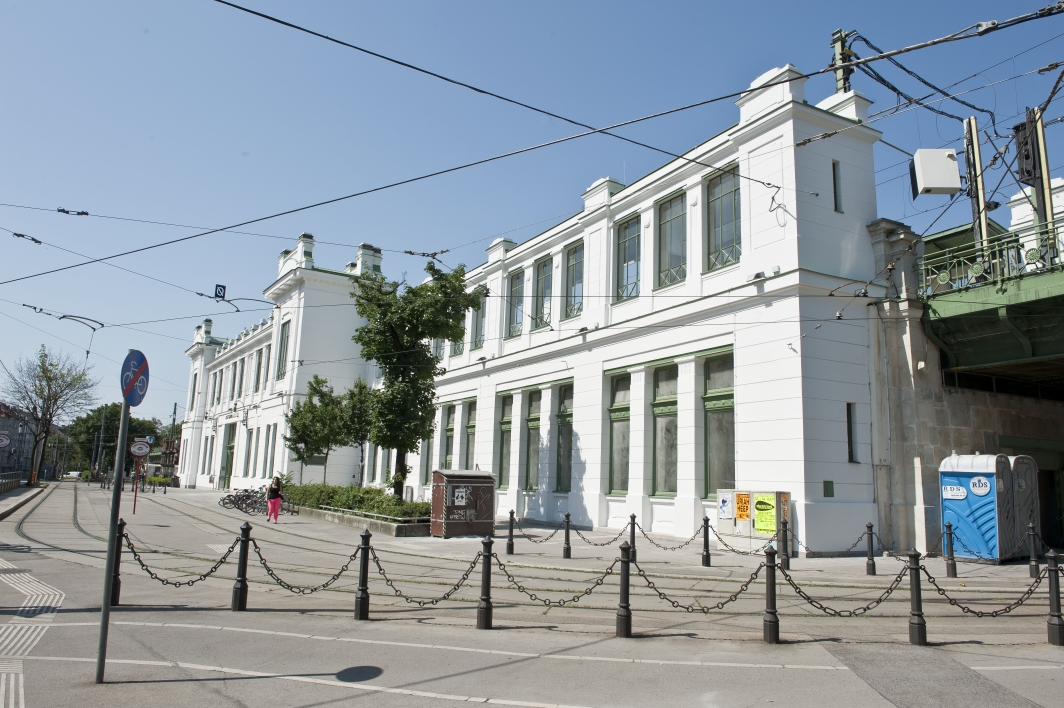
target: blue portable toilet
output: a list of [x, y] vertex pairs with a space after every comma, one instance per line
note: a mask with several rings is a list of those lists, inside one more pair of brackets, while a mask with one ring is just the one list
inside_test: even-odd
[[1004, 455], [953, 455], [941, 461], [939, 467], [943, 532], [947, 521], [954, 527], [954, 557], [999, 561], [1007, 559], [1002, 554], [1011, 554], [1027, 532], [1029, 523], [1034, 523], [1036, 531], [1040, 528], [1038, 513], [1037, 467], [1024, 456], [1012, 458]]

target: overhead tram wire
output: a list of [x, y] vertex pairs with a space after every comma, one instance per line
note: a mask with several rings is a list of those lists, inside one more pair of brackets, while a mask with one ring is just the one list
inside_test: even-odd
[[639, 123], [726, 100], [794, 81], [865, 64], [943, 44], [982, 36], [996, 30], [1064, 13], [1064, 1], [1058, 4], [1000, 22], [980, 23], [946, 36], [893, 50], [882, 54], [833, 65], [811, 72], [704, 100], [569, 136], [433, 172], [326, 200], [243, 221], [229, 226], [122, 252], [108, 256], [16, 278], [0, 281], [0, 285], [10, 284], [91, 264], [186, 241], [335, 203], [454, 172], [592, 135]]

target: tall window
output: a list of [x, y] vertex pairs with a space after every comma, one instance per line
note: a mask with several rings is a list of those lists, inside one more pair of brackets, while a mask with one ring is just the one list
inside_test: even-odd
[[208, 400], [208, 405], [214, 405], [216, 400], [217, 392], [217, 372], [211, 374], [211, 383], [210, 394]]
[[439, 359], [443, 359], [445, 352], [445, 341], [442, 339], [433, 339], [432, 342], [432, 346], [433, 356]]
[[267, 478], [268, 465], [270, 458], [270, 438], [273, 425], [267, 425], [264, 437], [263, 438], [263, 457], [260, 478]]
[[265, 390], [269, 375], [269, 365], [271, 354], [271, 344], [267, 344], [265, 348], [265, 352], [263, 356], [263, 363], [262, 386]]
[[476, 418], [476, 402], [470, 402], [466, 407], [465, 448], [464, 464], [463, 468], [467, 470], [474, 470], [474, 456], [475, 440]]
[[206, 475], [208, 471], [209, 461], [209, 450], [210, 436], [205, 436], [203, 444], [203, 452], [201, 464], [200, 475]]
[[733, 355], [728, 355], [707, 359], [704, 365], [705, 381], [705, 392], [703, 396], [705, 449], [704, 453], [705, 497], [715, 497], [717, 489], [735, 489], [734, 420], [734, 392]]
[[254, 379], [251, 392], [256, 393], [260, 390], [260, 379], [262, 372], [262, 361], [263, 351], [260, 347], [256, 352], [255, 356]]
[[445, 445], [444, 456], [445, 461], [444, 468], [449, 470], [454, 469], [453, 464], [453, 458], [455, 438], [455, 406], [451, 405], [444, 408]]
[[198, 381], [198, 373], [193, 373], [192, 382], [188, 406], [188, 411], [190, 415], [194, 411]]
[[252, 456], [250, 476], [254, 477], [256, 473], [258, 466], [257, 464], [259, 451], [259, 444], [261, 437], [261, 428], [257, 427], [255, 431], [254, 439], [252, 443], [252, 447], [253, 451]]
[[253, 430], [249, 427], [246, 432], [246, 436], [244, 452], [244, 465], [242, 473], [242, 477], [248, 477], [252, 469], [251, 462], [253, 451], [254, 440], [253, 439]]
[[431, 480], [432, 466], [431, 439], [426, 439], [421, 441], [420, 447], [421, 485], [426, 486], [431, 485]]
[[369, 454], [368, 459], [369, 465], [368, 474], [369, 482], [374, 483], [376, 482], [377, 459], [377, 453], [378, 449], [376, 445], [369, 445]]
[[542, 395], [540, 391], [529, 391], [527, 397], [527, 415], [526, 419], [527, 437], [527, 456], [525, 489], [531, 491], [538, 489], [541, 439], [540, 422], [540, 411]]
[[685, 196], [681, 194], [665, 202], [658, 207], [659, 220], [658, 239], [658, 287], [665, 286], [684, 280], [686, 276], [686, 262], [687, 246]]
[[481, 295], [480, 304], [480, 308], [472, 311], [471, 344], [471, 349], [478, 349], [483, 346], [485, 339], [485, 329], [487, 302], [487, 297], [486, 292]]
[[740, 210], [740, 189], [736, 166], [723, 173], [709, 181], [707, 187], [708, 227], [705, 270], [709, 271], [739, 261], [741, 253]]
[[566, 385], [559, 388], [559, 400], [557, 417], [558, 429], [556, 492], [567, 492], [571, 491], [572, 471], [573, 419], [572, 415], [573, 405], [573, 385]]
[[461, 355], [464, 351], [464, 340], [457, 341], [451, 342], [450, 349], [450, 356], [456, 356]]
[[629, 446], [631, 377], [628, 375], [616, 376], [612, 381], [610, 416], [610, 493], [627, 493], [629, 478]]
[[668, 495], [675, 494], [677, 489], [677, 464], [678, 458], [677, 435], [677, 395], [678, 367], [674, 365], [654, 370], [654, 398], [653, 402], [654, 436], [653, 492], [657, 495]]
[[274, 463], [276, 455], [277, 434], [278, 424], [274, 423], [273, 429], [269, 443], [270, 447], [269, 464], [268, 476], [273, 476], [274, 470]]
[[856, 403], [846, 403], [847, 446], [848, 452], [848, 462], [859, 462], [857, 443], [857, 428]]
[[509, 480], [510, 461], [512, 446], [512, 426], [513, 396], [504, 396], [499, 403], [501, 410], [499, 430], [499, 457], [497, 466], [497, 484], [500, 489], [507, 489]]
[[843, 212], [842, 204], [840, 163], [837, 161], [832, 161], [832, 182], [834, 202], [834, 210], [839, 213]]
[[616, 300], [623, 300], [635, 297], [639, 294], [641, 219], [638, 216], [622, 224], [618, 229], [617, 272], [617, 283]]
[[507, 328], [507, 337], [513, 337], [521, 335], [524, 315], [523, 305], [524, 285], [524, 273], [521, 271], [510, 276], [509, 281]]
[[236, 375], [237, 367], [235, 362], [227, 368], [229, 378], [228, 399], [226, 400], [233, 400], [236, 390], [236, 385], [237, 377]]
[[535, 264], [535, 295], [533, 303], [533, 329], [536, 329], [549, 326], [550, 322], [551, 299], [552, 293], [552, 260], [546, 260]]
[[286, 372], [289, 338], [289, 334], [290, 320], [282, 322], [281, 326], [276, 368], [276, 377], [279, 381], [285, 377]]
[[244, 384], [245, 372], [245, 358], [242, 357], [238, 362], [236, 376], [236, 397], [238, 398], [242, 397]]
[[583, 268], [584, 248], [582, 243], [569, 249], [566, 253], [565, 318], [575, 317], [581, 314], [583, 302]]

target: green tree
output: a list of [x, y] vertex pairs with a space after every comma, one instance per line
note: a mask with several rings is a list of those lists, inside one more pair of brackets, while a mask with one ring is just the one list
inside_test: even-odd
[[364, 478], [365, 456], [365, 450], [371, 432], [376, 398], [376, 393], [360, 375], [354, 383], [344, 394], [343, 408], [349, 445], [359, 445], [360, 451], [358, 486], [362, 486]]
[[444, 374], [439, 358], [432, 354], [429, 343], [433, 339], [463, 341], [465, 333], [464, 323], [466, 311], [480, 308], [482, 288], [466, 293], [462, 264], [448, 274], [429, 261], [424, 269], [430, 277], [422, 284], [411, 286], [371, 275], [355, 276], [352, 297], [356, 299], [356, 311], [368, 322], [357, 330], [352, 339], [360, 345], [363, 359], [378, 362], [383, 372], [383, 384], [374, 401], [370, 440], [381, 447], [396, 450], [395, 470], [392, 479], [394, 493], [401, 497], [407, 473], [406, 454], [417, 450], [420, 441], [432, 437], [435, 414], [435, 377]]
[[36, 485], [44, 455], [45, 444], [55, 425], [89, 407], [95, 401], [94, 390], [99, 381], [92, 378], [88, 365], [76, 363], [69, 355], [51, 352], [42, 344], [36, 357], [31, 359], [20, 357], [10, 370], [0, 362], [6, 377], [1, 390], [10, 403], [24, 412], [30, 423], [34, 446], [29, 484]]
[[326, 480], [328, 459], [332, 450], [349, 444], [348, 421], [344, 411], [344, 397], [336, 395], [333, 388], [326, 379], [314, 375], [308, 384], [308, 391], [305, 401], [297, 402], [286, 418], [289, 434], [283, 438], [295, 457], [301, 462], [300, 481], [302, 485], [302, 469], [313, 457], [324, 456], [323, 484]]
[[[108, 403], [93, 409], [77, 417], [65, 428], [70, 437], [70, 455], [87, 466], [96, 457], [98, 446], [98, 437], [101, 427], [101, 417], [106, 409], [104, 424], [104, 446], [105, 456], [113, 461], [121, 415], [122, 403]], [[164, 425], [158, 418], [144, 419], [131, 416], [129, 421], [128, 438], [130, 442], [137, 438], [154, 436], [157, 444], [169, 430], [169, 425]], [[132, 469], [132, 460], [127, 453], [126, 460], [126, 469]]]

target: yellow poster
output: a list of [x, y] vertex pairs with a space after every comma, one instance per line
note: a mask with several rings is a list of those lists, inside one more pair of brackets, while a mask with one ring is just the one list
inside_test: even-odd
[[748, 494], [737, 493], [735, 496], [735, 521], [749, 521], [750, 517], [750, 495]]
[[775, 494], [770, 493], [766, 494], [754, 494], [754, 532], [769, 535], [776, 533], [777, 529], [776, 504]]

